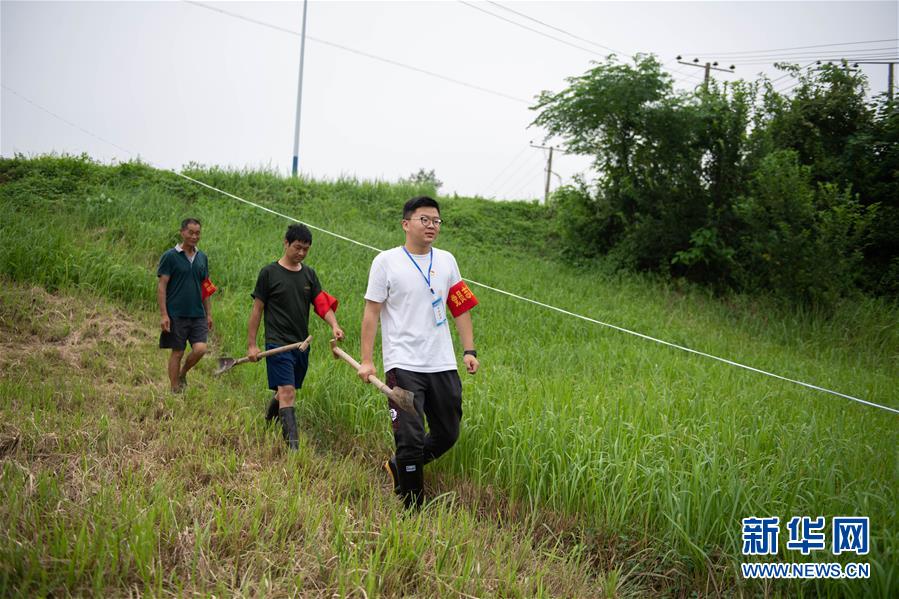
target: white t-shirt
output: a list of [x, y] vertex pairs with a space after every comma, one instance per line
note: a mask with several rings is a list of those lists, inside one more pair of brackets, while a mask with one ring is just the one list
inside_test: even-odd
[[[418, 255], [407, 255], [402, 246], [381, 252], [372, 262], [365, 299], [383, 304], [380, 317], [382, 342], [382, 352], [385, 371], [395, 368], [424, 373], [439, 372], [458, 369], [447, 318], [441, 325], [437, 325], [431, 302], [440, 297], [444, 315], [447, 311], [446, 300], [450, 288], [462, 279], [455, 259], [451, 253], [433, 247], [433, 265], [430, 254]], [[430, 263], [430, 289], [426, 280]]]

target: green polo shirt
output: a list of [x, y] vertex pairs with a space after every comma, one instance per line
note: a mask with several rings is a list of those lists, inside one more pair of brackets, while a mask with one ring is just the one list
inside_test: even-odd
[[208, 261], [206, 256], [202, 251], [197, 250], [191, 262], [184, 252], [177, 250], [177, 246], [163, 253], [157, 271], [157, 276], [168, 275], [169, 279], [166, 294], [166, 307], [170, 317], [187, 318], [205, 317], [206, 315], [202, 302], [201, 284], [208, 276]]

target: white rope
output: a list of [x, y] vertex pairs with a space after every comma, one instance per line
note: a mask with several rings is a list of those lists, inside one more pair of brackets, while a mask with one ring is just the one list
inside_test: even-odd
[[[778, 379], [844, 398], [866, 405], [899, 414], [899, 410], [829, 389], [780, 375], [663, 340], [566, 310], [469, 279], [462, 278], [467, 282], [476, 286], [576, 318], [606, 327], [664, 345]], [[222, 190], [216, 188], [196, 179], [169, 169], [165, 169], [179, 176], [256, 208], [295, 222], [301, 222], [311, 228], [324, 233], [374, 251], [379, 252], [383, 250], [289, 216]]]
[[198, 180], [173, 170], [172, 169], [160, 168], [160, 170], [165, 170], [185, 179], [249, 205], [291, 221], [304, 224], [310, 228], [327, 234], [365, 248], [378, 252], [383, 251], [375, 247], [352, 239], [289, 216], [222, 190]]
[[[786, 377], [669, 342], [572, 312], [468, 279], [463, 279], [468, 283], [576, 318], [613, 329], [661, 344], [775, 378], [851, 400], [868, 406], [899, 414], [899, 409], [889, 407], [808, 383]], [[297, 219], [250, 201], [168, 168], [158, 167], [149, 162], [145, 163], [162, 171], [166, 171], [248, 205], [294, 222], [301, 222], [313, 229], [359, 246], [378, 252], [383, 250]], [[134, 152], [108, 141], [48, 110], [5, 85], [0, 85], [4, 89], [14, 94], [30, 104], [73, 127], [78, 129], [92, 137], [136, 156]]]

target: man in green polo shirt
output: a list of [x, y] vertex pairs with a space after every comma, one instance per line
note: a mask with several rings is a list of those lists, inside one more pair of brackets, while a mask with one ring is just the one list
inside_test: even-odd
[[[197, 219], [189, 218], [182, 221], [180, 230], [181, 242], [165, 252], [159, 261], [158, 272], [157, 299], [161, 314], [161, 331], [159, 348], [172, 349], [167, 368], [172, 391], [177, 393], [183, 391], [187, 383], [186, 375], [199, 361], [206, 352], [208, 332], [213, 326], [209, 296], [204, 292], [204, 281], [210, 288], [207, 256], [196, 247], [201, 235], [201, 224]], [[191, 346], [191, 352], [181, 365], [187, 341]]]

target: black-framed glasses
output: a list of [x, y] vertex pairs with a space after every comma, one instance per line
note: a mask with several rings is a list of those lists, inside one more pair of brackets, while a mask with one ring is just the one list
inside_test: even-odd
[[427, 216], [421, 216], [416, 220], [420, 220], [421, 224], [425, 227], [432, 225], [436, 228], [438, 228], [442, 225], [443, 221], [441, 218], [431, 218]]

